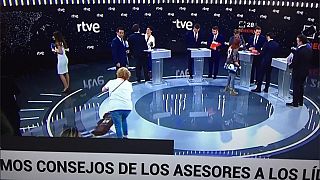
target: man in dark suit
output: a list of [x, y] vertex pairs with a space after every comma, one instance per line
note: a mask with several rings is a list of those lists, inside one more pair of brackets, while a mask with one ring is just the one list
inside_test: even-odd
[[[225, 40], [223, 36], [219, 33], [219, 29], [218, 26], [213, 26], [212, 29], [212, 34], [211, 32], [207, 41], [207, 45], [211, 50], [211, 58], [209, 61], [209, 73], [208, 78], [211, 78], [213, 73], [213, 79], [216, 79], [217, 74], [218, 74], [220, 58], [221, 57], [222, 49]], [[211, 44], [221, 44], [216, 47], [211, 47]], [[213, 68], [213, 62], [214, 64], [214, 71], [212, 74]]]
[[304, 106], [303, 105], [304, 84], [309, 72], [309, 67], [312, 60], [312, 50], [311, 48], [307, 46], [308, 41], [306, 36], [302, 35], [298, 35], [296, 41], [297, 39], [297, 43], [298, 47], [293, 53], [293, 57], [292, 62], [289, 66], [290, 69], [292, 69], [293, 94], [293, 102], [289, 103], [286, 103], [286, 105], [295, 107], [302, 106]]
[[136, 74], [137, 82], [141, 82], [141, 69], [143, 69], [145, 81], [150, 81], [150, 79], [148, 75], [148, 68], [147, 53], [143, 51], [146, 50], [148, 50], [147, 42], [146, 41], [144, 35], [140, 34], [140, 28], [138, 24], [134, 24], [132, 28], [132, 30], [134, 33], [129, 36], [128, 40], [130, 53], [131, 53], [136, 62]]
[[260, 77], [257, 77], [257, 85], [256, 89], [252, 90], [252, 92], [256, 92], [260, 93], [261, 91], [262, 82], [265, 75], [266, 78], [264, 79], [266, 80], [265, 87], [263, 91], [267, 93], [270, 85], [271, 74], [272, 66], [271, 67], [272, 58], [274, 58], [277, 56], [279, 49], [279, 45], [274, 39], [274, 34], [271, 32], [266, 34], [267, 40], [267, 41], [264, 45], [261, 52], [262, 61], [259, 70], [258, 68]]
[[[201, 44], [202, 36], [200, 34], [200, 26], [199, 24], [195, 24], [192, 31], [188, 31], [186, 34], [186, 39], [185, 37], [186, 43], [186, 48], [200, 48]], [[190, 76], [190, 78], [193, 78], [193, 59], [191, 57], [191, 51], [188, 51], [188, 68]]]
[[[261, 34], [261, 27], [257, 26], [256, 26], [254, 31], [254, 35], [249, 38], [247, 47], [250, 51], [255, 50], [259, 53], [260, 53], [263, 46], [266, 41], [266, 38], [262, 35]], [[259, 73], [259, 69], [262, 59], [260, 55], [255, 55], [253, 59], [253, 63], [252, 66], [250, 83], [253, 84], [255, 79], [256, 79], [260, 76]]]
[[[6, 76], [1, 76], [1, 99], [0, 97], [1, 103], [0, 107], [1, 109], [1, 113], [2, 117], [6, 117], [9, 127], [13, 129], [13, 131], [11, 135], [17, 136], [21, 136], [20, 127], [20, 117], [19, 113], [20, 109], [16, 100], [18, 94], [19, 95], [20, 94], [20, 90], [16, 84], [15, 83], [13, 79]], [[9, 131], [11, 133], [9, 129], [5, 129], [5, 131]]]
[[116, 66], [116, 69], [118, 69], [121, 67], [127, 67], [128, 65], [126, 49], [127, 50], [126, 44], [123, 38], [124, 38], [124, 28], [120, 27], [118, 27], [116, 31], [117, 36], [112, 40], [111, 49], [112, 47], [112, 59]]

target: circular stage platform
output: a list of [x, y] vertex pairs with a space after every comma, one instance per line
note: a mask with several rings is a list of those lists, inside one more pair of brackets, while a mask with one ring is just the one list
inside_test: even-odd
[[[134, 109], [128, 117], [129, 138], [158, 139], [173, 139], [177, 155], [178, 154], [239, 155], [243, 156], [250, 155], [263, 155], [285, 150], [304, 142], [319, 129], [319, 110], [312, 101], [306, 99], [304, 106], [297, 108], [287, 107], [284, 101], [278, 98], [274, 95], [277, 91], [274, 87], [270, 88], [269, 93], [252, 93], [247, 89], [236, 85], [239, 95], [235, 96], [222, 92], [227, 79], [223, 78], [214, 80], [210, 79], [202, 84], [190, 84], [188, 80], [184, 78], [178, 79], [167, 79], [164, 85], [138, 84], [133, 87], [134, 91], [132, 97], [133, 97]], [[101, 105], [99, 110], [100, 118], [105, 111], [109, 111], [106, 108], [107, 99]]]
[[[305, 97], [303, 106], [297, 108], [285, 106], [285, 101], [276, 96], [277, 86], [269, 87], [269, 93], [252, 93], [249, 89], [238, 86], [240, 81], [236, 80], [236, 88], [239, 93], [236, 97], [222, 91], [227, 81], [226, 77], [220, 77], [216, 79], [205, 79], [204, 83], [190, 84], [187, 78], [166, 78], [164, 84], [154, 86], [148, 83], [133, 84], [133, 92], [132, 96], [134, 108], [128, 117], [129, 138], [148, 139], [165, 139], [174, 140], [175, 154], [180, 155], [236, 156], [247, 157], [268, 157], [281, 152], [288, 151], [302, 145], [318, 135], [320, 118], [319, 107], [310, 99]], [[71, 99], [81, 99], [81, 89], [65, 97], [52, 108], [44, 127], [50, 136], [58, 136], [65, 126], [76, 126], [81, 132], [84, 137], [92, 137], [91, 131], [95, 128], [97, 122], [108, 110], [106, 105], [108, 101], [107, 95], [102, 93], [94, 96], [83, 104], [76, 105], [67, 101]], [[115, 138], [115, 130], [113, 126], [108, 134], [97, 138]], [[33, 128], [27, 135], [36, 135], [37, 128]]]

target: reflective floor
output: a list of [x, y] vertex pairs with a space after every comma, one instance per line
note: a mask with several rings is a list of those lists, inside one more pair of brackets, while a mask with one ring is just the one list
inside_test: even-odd
[[[299, 108], [292, 108], [285, 106], [285, 102], [275, 96], [277, 89], [271, 88], [269, 94], [265, 93], [257, 94], [249, 92], [246, 89], [236, 86], [239, 92], [239, 96], [231, 96], [227, 93], [222, 92], [227, 79], [223, 78], [208, 81], [205, 86], [189, 84], [187, 78], [166, 80], [167, 84], [153, 87], [147, 84], [141, 84], [134, 86], [134, 92], [140, 92], [133, 94], [135, 109], [128, 117], [129, 133], [129, 138], [144, 138], [173, 139], [175, 147], [181, 153], [190, 153], [219, 152], [223, 151], [233, 153], [237, 153], [238, 149], [244, 151], [243, 157], [247, 154], [245, 149], [250, 149], [250, 154], [261, 155], [276, 151], [279, 149], [288, 147], [293, 143], [285, 140], [295, 135], [311, 123], [317, 125], [310, 128], [310, 132], [316, 132], [319, 127], [319, 112], [317, 111], [311, 116], [309, 116], [310, 108], [305, 105]], [[105, 106], [107, 99], [100, 105], [100, 116], [106, 111]], [[306, 137], [300, 136], [293, 140], [297, 142]], [[257, 148], [256, 152], [252, 152], [252, 148]], [[276, 148], [270, 147], [276, 144]], [[312, 107], [311, 103], [305, 103], [309, 105]], [[265, 146], [267, 150], [263, 153]]]
[[[248, 89], [240, 87], [237, 79], [236, 88], [239, 93], [236, 97], [222, 91], [226, 82], [226, 76], [221, 76], [217, 79], [206, 78], [202, 84], [193, 84], [171, 64], [165, 64], [166, 74], [175, 74], [179, 76], [167, 76], [164, 84], [153, 86], [149, 83], [133, 84], [134, 91], [132, 95], [134, 105], [134, 109], [128, 117], [129, 133], [129, 138], [158, 139], [174, 139], [175, 154], [180, 155], [236, 156], [249, 157], [268, 157], [281, 153], [287, 152], [304, 145], [314, 138], [318, 140], [320, 116], [316, 96], [305, 96], [304, 106], [297, 108], [287, 107], [282, 99], [276, 97], [277, 87], [273, 86], [269, 89], [269, 93], [253, 93]], [[94, 67], [86, 65], [72, 69], [72, 91], [67, 94], [58, 93], [56, 84], [60, 83], [56, 77], [41, 76], [36, 75], [28, 80], [22, 79], [20, 86], [32, 79], [36, 86], [46, 86], [46, 90], [36, 87], [26, 89], [25, 93], [30, 92], [31, 96], [27, 96], [26, 103], [22, 108], [20, 115], [23, 120], [21, 129], [25, 136], [59, 136], [64, 128], [76, 126], [84, 137], [93, 137], [91, 131], [96, 127], [96, 123], [108, 109], [106, 108], [107, 94], [100, 93], [101, 86], [114, 77], [114, 71], [106, 71], [106, 66], [99, 65]], [[115, 130], [113, 126], [107, 134], [96, 138], [115, 138]], [[306, 94], [314, 92], [306, 88]], [[49, 78], [53, 81], [45, 80], [41, 77]], [[90, 69], [95, 69], [94, 73]], [[30, 86], [27, 82], [25, 86]]]
[[238, 96], [232, 96], [222, 91], [224, 87], [220, 86], [206, 85], [196, 85], [194, 86], [181, 86], [162, 89], [149, 93], [141, 97], [137, 102], [135, 106], [135, 109], [142, 118], [157, 125], [175, 129], [190, 131], [203, 131], [207, 132], [222, 131], [245, 128], [262, 122], [270, 117], [273, 112], [273, 108], [271, 104], [268, 100], [256, 94], [245, 91], [240, 89]]

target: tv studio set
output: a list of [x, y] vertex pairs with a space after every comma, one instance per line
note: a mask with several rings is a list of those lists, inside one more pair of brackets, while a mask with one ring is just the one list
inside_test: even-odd
[[1, 68], [1, 108], [0, 179], [135, 179], [139, 180], [176, 179], [286, 179], [320, 180], [320, 59], [319, 0], [0, 0]]

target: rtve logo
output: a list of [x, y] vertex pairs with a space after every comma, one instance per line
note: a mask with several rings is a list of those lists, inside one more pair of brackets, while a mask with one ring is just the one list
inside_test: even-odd
[[182, 29], [184, 28], [188, 30], [192, 30], [193, 26], [193, 23], [190, 21], [180, 21], [179, 19], [175, 19], [177, 20], [173, 21], [174, 24], [176, 24], [176, 26], [178, 29]]
[[77, 24], [77, 28], [78, 32], [81, 32], [81, 30], [85, 32], [90, 31], [88, 32], [93, 31], [95, 33], [99, 33], [100, 31], [100, 25], [97, 23], [86, 23], [82, 21], [82, 23], [81, 24]]

